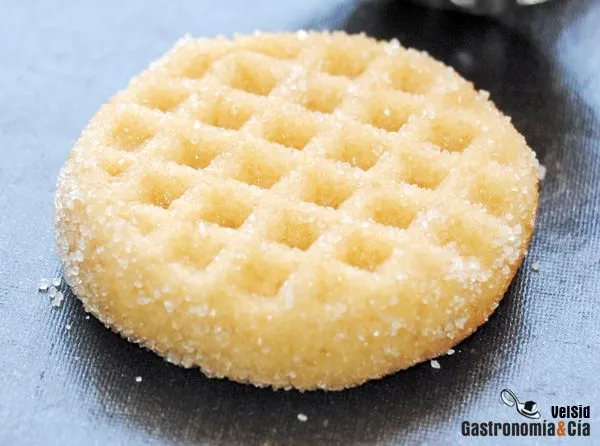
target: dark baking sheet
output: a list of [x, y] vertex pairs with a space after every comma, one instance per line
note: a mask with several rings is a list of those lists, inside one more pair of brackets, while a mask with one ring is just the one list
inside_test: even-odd
[[[523, 421], [517, 413], [500, 402], [499, 391], [508, 386], [524, 399], [535, 400], [544, 418], [550, 418], [550, 404], [591, 404], [592, 438], [568, 438], [565, 442], [600, 444], [599, 316], [600, 286], [600, 75], [600, 1], [554, 0], [548, 4], [512, 13], [498, 21], [429, 10], [400, 1], [355, 3], [339, 0], [180, 2], [138, 1], [71, 2], [39, 1], [3, 2], [0, 18], [0, 445], [163, 444], [306, 444], [397, 443], [482, 444], [481, 440], [460, 437], [461, 420]], [[39, 279], [60, 274], [53, 241], [52, 200], [56, 175], [78, 134], [98, 106], [187, 31], [198, 36], [262, 30], [288, 30], [335, 27], [385, 38], [398, 37], [403, 43], [426, 50], [455, 67], [479, 87], [490, 90], [499, 107], [509, 114], [547, 167], [535, 237], [528, 256], [502, 304], [486, 326], [457, 348], [457, 354], [440, 359], [441, 369], [435, 370], [428, 363], [342, 393], [276, 392], [205, 378], [196, 370], [182, 370], [125, 341], [85, 315], [80, 304], [70, 296], [60, 309], [52, 309], [47, 296], [36, 292]], [[503, 439], [507, 443], [533, 443], [535, 439], [522, 439]], [[309, 417], [305, 423], [296, 419], [299, 412]]]

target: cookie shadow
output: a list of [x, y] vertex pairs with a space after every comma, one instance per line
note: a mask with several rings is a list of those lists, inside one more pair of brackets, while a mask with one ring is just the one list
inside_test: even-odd
[[[83, 384], [79, 390], [88, 402], [90, 412], [102, 423], [108, 420], [117, 427], [124, 442], [137, 437], [140, 429], [157, 440], [174, 443], [271, 444], [370, 444], [428, 440], [423, 432], [443, 425], [458, 432], [459, 424], [448, 427], [449, 420], [459, 419], [465, 403], [480, 399], [495, 377], [518, 364], [518, 356], [529, 348], [530, 330], [522, 324], [527, 311], [527, 269], [521, 269], [497, 311], [479, 331], [456, 348], [457, 353], [440, 359], [441, 369], [433, 369], [428, 362], [380, 380], [341, 392], [322, 392], [272, 391], [204, 377], [197, 369], [186, 370], [167, 363], [152, 353], [127, 342], [105, 328], [96, 319], [85, 320], [81, 304], [72, 298], [68, 302], [78, 321], [73, 327], [74, 336], [60, 340], [73, 350], [70, 372]], [[398, 38], [403, 44], [424, 50], [454, 67], [477, 86], [490, 91], [499, 108], [512, 117], [516, 127], [525, 134], [540, 159], [546, 158], [547, 136], [542, 129], [550, 128], [558, 117], [553, 110], [562, 106], [564, 120], [573, 114], [564, 111], [573, 104], [553, 91], [553, 68], [540, 52], [530, 45], [525, 37], [495, 21], [454, 13], [434, 11], [400, 1], [359, 3], [342, 27], [350, 32], [363, 32], [382, 39]], [[298, 421], [299, 412], [307, 416], [307, 422]]]
[[[89, 412], [98, 419], [97, 424], [109, 423], [128, 444], [127, 438], [137, 437], [140, 429], [148, 435], [174, 444], [189, 443], [230, 444], [376, 444], [418, 437], [422, 425], [433, 429], [468, 400], [476, 400], [478, 393], [501, 367], [503, 357], [516, 354], [515, 350], [508, 351], [496, 338], [509, 339], [519, 337], [521, 304], [511, 289], [500, 307], [483, 329], [457, 347], [455, 355], [438, 358], [442, 369], [435, 369], [427, 362], [391, 376], [340, 392], [316, 392], [278, 391], [239, 384], [227, 380], [209, 379], [196, 369], [185, 369], [169, 364], [153, 353], [128, 342], [106, 328], [93, 317], [86, 319], [82, 304], [73, 297], [68, 299], [68, 311], [73, 317], [70, 340], [64, 340], [67, 350], [71, 350], [67, 364], [70, 375], [78, 377], [80, 398], [87, 401]], [[298, 414], [306, 414], [308, 421], [298, 421]]]

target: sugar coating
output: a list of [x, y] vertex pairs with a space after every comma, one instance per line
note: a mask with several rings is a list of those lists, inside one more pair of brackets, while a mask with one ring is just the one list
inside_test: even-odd
[[338, 390], [377, 378], [443, 354], [473, 332], [496, 308], [517, 269], [531, 237], [538, 196], [537, 161], [524, 139], [487, 98], [452, 70], [423, 53], [402, 47], [398, 42], [379, 42], [364, 36], [309, 31], [290, 34], [257, 34], [229, 39], [184, 39], [101, 108], [81, 135], [59, 177], [55, 208], [58, 249], [66, 280], [88, 310], [115, 331], [184, 367], [199, 366], [207, 375], [278, 388]]
[[431, 367], [435, 369], [440, 369], [441, 367], [440, 363], [436, 360], [431, 360], [430, 363]]

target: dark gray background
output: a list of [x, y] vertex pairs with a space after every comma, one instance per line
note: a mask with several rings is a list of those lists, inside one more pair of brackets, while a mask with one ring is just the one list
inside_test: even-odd
[[[592, 443], [600, 444], [599, 316], [600, 288], [600, 1], [554, 0], [548, 4], [509, 14], [499, 21], [432, 11], [399, 1], [355, 3], [343, 0], [182, 2], [136, 1], [71, 2], [39, 0], [23, 2], [3, 2], [0, 18], [0, 445], [159, 444], [307, 444], [398, 443], [481, 444], [460, 436], [460, 420], [521, 421], [517, 413], [499, 402], [499, 391], [508, 386], [522, 398], [536, 401], [544, 417], [549, 418], [551, 404], [592, 404]], [[80, 304], [71, 295], [59, 310], [51, 308], [48, 296], [37, 292], [38, 279], [60, 274], [53, 241], [52, 202], [56, 176], [79, 132], [103, 102], [187, 32], [199, 37], [262, 30], [292, 30], [310, 27], [337, 27], [385, 38], [399, 37], [402, 43], [426, 50], [453, 66], [483, 89], [490, 90], [499, 107], [511, 115], [549, 171], [543, 184], [536, 233], [528, 257], [495, 315], [478, 333], [458, 347], [456, 355], [440, 358], [441, 370], [433, 370], [428, 363], [342, 393], [276, 392], [205, 378], [196, 370], [182, 370], [110, 333], [93, 318], [86, 320]], [[300, 411], [309, 417], [304, 424], [295, 418]], [[532, 271], [532, 262], [539, 262], [539, 272]], [[576, 444], [572, 437], [563, 444]]]

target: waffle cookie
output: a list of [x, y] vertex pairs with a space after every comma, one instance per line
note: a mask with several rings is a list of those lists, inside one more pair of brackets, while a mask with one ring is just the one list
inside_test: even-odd
[[200, 367], [207, 375], [276, 388], [341, 390], [398, 371], [447, 351], [484, 323], [497, 306], [521, 262], [532, 234], [538, 196], [537, 161], [524, 139], [487, 98], [450, 68], [420, 52], [363, 36], [302, 31], [294, 34], [259, 34], [245, 37], [183, 40], [102, 107], [83, 132], [59, 177], [55, 208], [58, 249], [66, 279], [87, 310], [125, 338], [148, 347], [175, 364]]

